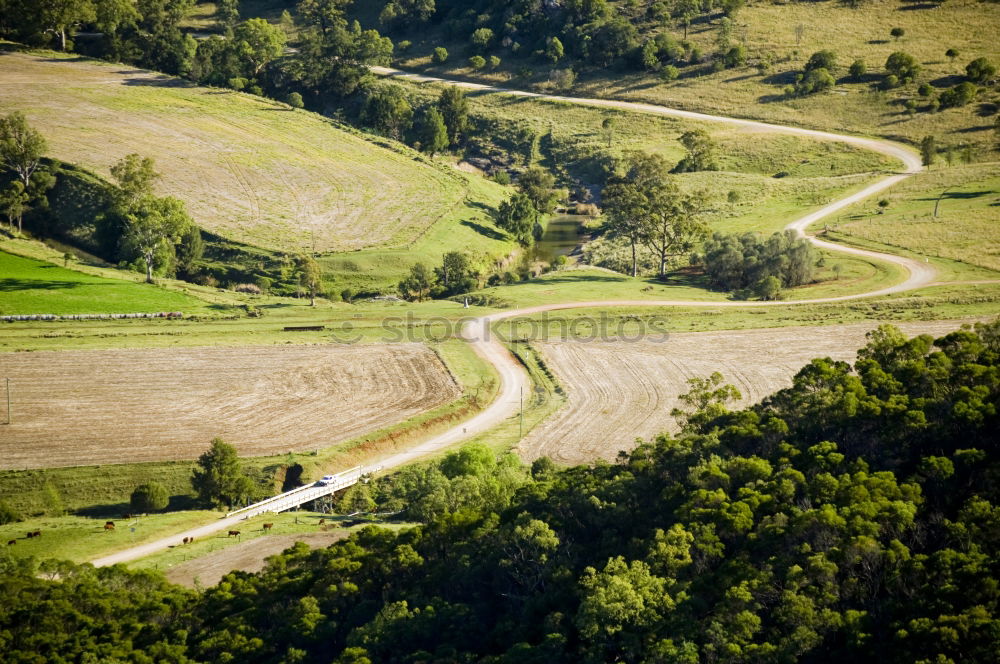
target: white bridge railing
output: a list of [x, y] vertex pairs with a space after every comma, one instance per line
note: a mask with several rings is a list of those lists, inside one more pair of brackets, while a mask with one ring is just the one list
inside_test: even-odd
[[371, 473], [377, 471], [378, 467], [365, 470], [361, 465], [333, 476], [333, 480], [323, 484], [315, 483], [300, 487], [231, 512], [227, 513], [227, 517], [242, 515], [244, 519], [268, 512], [278, 513], [297, 507], [303, 504], [351, 486], [357, 483], [366, 472]]

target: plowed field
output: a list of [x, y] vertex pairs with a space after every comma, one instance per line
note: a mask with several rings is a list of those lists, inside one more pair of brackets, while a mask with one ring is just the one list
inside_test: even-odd
[[[216, 435], [235, 445], [242, 455], [262, 455], [311, 450], [330, 445], [403, 420], [456, 398], [461, 391], [435, 352], [420, 344], [387, 345], [202, 348], [14, 353], [0, 355], [0, 375], [11, 378], [13, 424], [0, 426], [0, 468], [14, 469], [149, 461], [195, 459]], [[0, 420], [5, 418], [4, 394], [0, 394]]]
[[[620, 450], [632, 450], [638, 438], [649, 439], [662, 432], [677, 429], [671, 410], [682, 405], [677, 396], [688, 391], [687, 378], [708, 376], [716, 370], [740, 390], [745, 404], [754, 403], [777, 390], [791, 385], [793, 375], [812, 358], [825, 357], [854, 362], [857, 349], [865, 345], [865, 334], [878, 323], [803, 328], [799, 327], [737, 331], [672, 334], [666, 342], [549, 342], [536, 345], [568, 393], [568, 404], [532, 431], [519, 446], [519, 454], [528, 461], [544, 455], [559, 463], [571, 465], [614, 458]], [[897, 325], [909, 335], [924, 333], [939, 336], [958, 328], [961, 323], [946, 321]]]

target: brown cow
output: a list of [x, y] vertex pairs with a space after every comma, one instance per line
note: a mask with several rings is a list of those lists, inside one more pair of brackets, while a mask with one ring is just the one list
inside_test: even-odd
[[40, 537], [41, 535], [41, 530], [35, 530], [37, 531], [27, 532], [26, 537], [30, 539], [31, 538]]
[[235, 537], [239, 538], [241, 534], [241, 532], [237, 530], [232, 530], [228, 531], [228, 537]]
[[18, 542], [17, 541], [16, 539], [10, 539], [7, 544], [9, 546], [14, 545]]
[[115, 526], [114, 522], [110, 521], [107, 521], [104, 525], [104, 530], [107, 531], [111, 531], [115, 530]]
[[262, 530], [266, 532], [267, 531], [271, 530], [274, 524], [272, 523], [264, 523], [262, 526]]
[[182, 541], [183, 546], [184, 545], [186, 545], [189, 543], [189, 539], [188, 537], [184, 537]]
[[325, 518], [321, 518], [318, 523], [318, 525], [323, 526], [325, 522]]

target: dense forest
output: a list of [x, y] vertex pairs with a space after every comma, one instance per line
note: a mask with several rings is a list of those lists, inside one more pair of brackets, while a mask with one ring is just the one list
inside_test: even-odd
[[615, 463], [559, 470], [543, 458], [526, 469], [473, 447], [355, 492], [344, 500], [402, 508], [426, 524], [397, 532], [371, 527], [324, 550], [299, 545], [272, 559], [262, 574], [231, 573], [218, 586], [196, 593], [171, 586], [154, 574], [0, 558], [0, 649], [6, 662], [130, 660], [144, 662], [710, 662], [994, 662], [1000, 642], [998, 567], [1000, 540], [997, 437], [1000, 396], [1000, 321], [944, 336], [907, 338], [890, 325], [872, 332], [855, 365], [818, 358], [801, 370], [790, 387], [743, 411], [726, 408], [733, 391], [710, 379], [693, 383], [681, 435], [644, 443]]

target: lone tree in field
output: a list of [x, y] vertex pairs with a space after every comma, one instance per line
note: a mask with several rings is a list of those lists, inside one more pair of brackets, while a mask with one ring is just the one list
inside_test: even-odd
[[262, 18], [252, 18], [237, 26], [234, 32], [234, 42], [237, 52], [252, 65], [253, 78], [256, 78], [267, 64], [282, 54], [287, 39], [280, 27], [272, 25]]
[[21, 112], [15, 112], [0, 118], [0, 162], [5, 167], [13, 171], [26, 190], [30, 185], [32, 174], [38, 169], [43, 155], [47, 147], [46, 141], [42, 135], [28, 125], [25, 115]]
[[429, 297], [433, 284], [433, 275], [423, 263], [417, 263], [411, 267], [410, 274], [399, 283], [398, 288], [402, 296], [406, 299], [413, 301], [421, 301]]
[[440, 111], [433, 107], [428, 109], [421, 118], [419, 135], [420, 139], [420, 148], [432, 157], [449, 146], [449, 138], [446, 124]]
[[672, 172], [679, 173], [713, 170], [717, 170], [718, 166], [715, 162], [715, 145], [708, 133], [700, 129], [683, 132], [679, 139], [680, 143], [687, 149], [688, 153], [674, 168]]
[[462, 133], [466, 131], [468, 124], [469, 104], [464, 92], [460, 88], [453, 86], [447, 86], [441, 93], [438, 100], [438, 106], [447, 127], [449, 141], [453, 145], [457, 143]]
[[297, 267], [299, 278], [299, 284], [310, 295], [310, 306], [315, 306], [315, 300], [322, 283], [322, 270], [318, 263], [310, 256], [300, 256], [297, 260]]
[[169, 500], [169, 494], [166, 488], [161, 484], [155, 481], [138, 486], [133, 492], [130, 498], [130, 507], [133, 512], [143, 513], [160, 511], [167, 507]]
[[930, 167], [936, 160], [938, 152], [936, 143], [936, 139], [932, 136], [926, 136], [921, 140], [920, 147], [922, 160], [922, 164], [927, 167]]
[[193, 222], [187, 214], [181, 201], [171, 197], [159, 198], [147, 195], [139, 201], [130, 212], [125, 215], [126, 228], [123, 240], [125, 247], [134, 251], [144, 263], [147, 283], [153, 283], [154, 268], [163, 263], [162, 254], [171, 251], [182, 239]]
[[667, 162], [659, 155], [634, 154], [628, 158], [626, 171], [610, 180], [604, 191], [605, 208], [609, 217], [612, 233], [629, 241], [632, 249], [632, 276], [637, 276], [637, 246], [643, 243], [658, 256], [660, 278], [664, 276], [669, 258], [689, 252], [707, 233], [705, 225], [698, 219], [703, 205], [703, 197], [699, 195], [682, 194], [669, 176]]
[[191, 479], [192, 485], [202, 501], [215, 507], [230, 506], [245, 501], [254, 495], [253, 482], [244, 472], [238, 457], [236, 449], [219, 438], [212, 440], [210, 449], [200, 456]]

